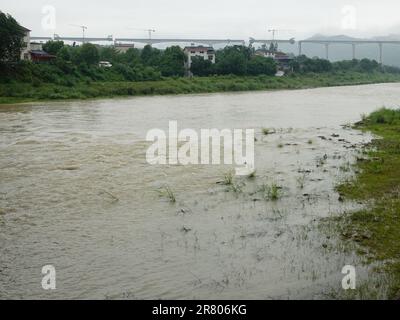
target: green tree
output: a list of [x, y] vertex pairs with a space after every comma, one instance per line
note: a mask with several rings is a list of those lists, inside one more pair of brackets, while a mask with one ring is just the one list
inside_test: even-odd
[[251, 55], [251, 49], [241, 46], [230, 46], [232, 47], [227, 47], [217, 52], [217, 61], [216, 68], [219, 74], [224, 74], [245, 75], [247, 72], [247, 64], [250, 59]]
[[71, 51], [69, 47], [67, 46], [65, 46], [59, 50], [57, 54], [57, 58], [58, 58], [65, 61], [71, 61]]
[[127, 63], [133, 65], [139, 65], [142, 63], [141, 60], [141, 55], [140, 50], [139, 50], [135, 48], [130, 48], [124, 53], [119, 55], [120, 62]]
[[43, 46], [43, 50], [48, 53], [52, 55], [57, 55], [60, 50], [64, 47], [64, 42], [62, 41], [47, 41]]
[[100, 55], [100, 60], [103, 61], [107, 61], [114, 62], [119, 61], [119, 52], [113, 47], [104, 47], [102, 48], [101, 48], [99, 53]]
[[151, 45], [147, 45], [142, 49], [141, 54], [141, 59], [144, 64], [148, 64], [148, 63], [152, 56], [153, 50], [153, 49]]
[[199, 76], [206, 76], [210, 75], [214, 73], [214, 66], [210, 60], [206, 60], [202, 57], [193, 57], [191, 60], [191, 65], [190, 70], [194, 75]]
[[267, 58], [259, 56], [254, 56], [248, 63], [247, 69], [247, 73], [250, 75], [259, 75], [263, 74], [268, 75], [275, 75], [277, 70], [277, 66], [275, 61], [271, 58]]
[[184, 76], [184, 65], [186, 58], [186, 56], [183, 51], [179, 46], [173, 46], [167, 48], [164, 52], [162, 56], [160, 66], [160, 70], [163, 76]]
[[316, 73], [327, 72], [331, 71], [333, 68], [333, 64], [328, 60], [317, 58], [310, 59], [304, 55], [297, 57], [290, 63], [290, 65], [295, 72], [309, 73], [310, 72]]
[[142, 63], [148, 66], [159, 66], [162, 56], [162, 52], [159, 50], [149, 45], [147, 45], [142, 49], [141, 54], [141, 59]]
[[87, 64], [88, 65], [95, 65], [99, 63], [100, 59], [99, 51], [95, 45], [88, 43], [84, 43], [79, 49], [78, 57], [79, 61]]
[[11, 15], [4, 13], [0, 11], [0, 61], [19, 61], [22, 49], [26, 44], [22, 43], [25, 35], [25, 29], [21, 26], [18, 23]]
[[334, 70], [339, 71], [345, 71], [354, 70], [357, 66], [359, 62], [357, 59], [352, 59], [354, 60], [346, 60], [334, 62], [332, 65]]
[[313, 58], [315, 59], [308, 59], [304, 64], [304, 65], [306, 72], [313, 72], [315, 73], [328, 72], [332, 70], [332, 65], [330, 61], [328, 60], [317, 58]]
[[365, 72], [372, 72], [378, 69], [379, 65], [378, 61], [366, 59], [361, 59], [363, 60], [359, 61], [358, 68], [360, 71]]

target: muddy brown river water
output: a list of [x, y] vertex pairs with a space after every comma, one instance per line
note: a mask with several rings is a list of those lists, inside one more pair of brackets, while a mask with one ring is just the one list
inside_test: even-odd
[[[340, 202], [333, 186], [355, 174], [351, 168], [361, 144], [370, 140], [371, 136], [342, 126], [359, 120], [362, 113], [368, 113], [384, 105], [388, 107], [400, 106], [400, 83], [292, 91], [168, 96], [74, 102], [40, 103], [0, 107], [0, 298], [101, 299], [277, 299], [317, 298], [341, 286], [342, 269], [345, 264], [359, 265], [359, 258], [354, 253], [342, 250], [339, 239], [328, 238], [318, 227], [318, 219], [342, 213], [355, 207], [354, 203]], [[236, 192], [218, 183], [230, 168], [226, 166], [151, 166], [145, 160], [147, 132], [155, 127], [167, 130], [169, 120], [177, 120], [180, 129], [191, 128], [198, 130], [212, 128], [256, 128], [257, 141], [255, 145], [257, 174], [255, 179], [239, 178], [242, 189]], [[57, 274], [57, 290], [44, 292], [41, 285], [43, 265], [54, 264]], [[275, 183], [281, 187], [281, 199], [267, 202], [256, 192], [262, 185]], [[166, 184], [174, 191], [177, 202], [171, 203], [157, 191]], [[261, 131], [265, 127], [278, 129], [275, 134], [264, 136]], [[366, 270], [360, 266], [361, 277]]]

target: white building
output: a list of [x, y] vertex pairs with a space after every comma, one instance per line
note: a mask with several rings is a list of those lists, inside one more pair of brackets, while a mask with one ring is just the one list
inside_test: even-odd
[[30, 45], [30, 50], [33, 51], [39, 51], [43, 50], [43, 43], [41, 42], [31, 42]]
[[266, 50], [260, 50], [262, 49], [258, 50], [255, 53], [256, 56], [261, 56], [263, 57], [275, 59], [275, 57], [277, 53], [276, 51]]
[[135, 45], [133, 44], [127, 44], [119, 43], [115, 43], [114, 47], [118, 53], [125, 53], [130, 49], [134, 49], [135, 47]]
[[30, 44], [30, 32], [32, 31], [26, 28], [22, 27], [25, 33], [25, 35], [23, 39], [23, 48], [21, 52], [21, 57], [20, 55], [21, 60], [30, 60], [30, 53], [31, 49]]
[[184, 51], [188, 58], [187, 63], [187, 69], [190, 69], [193, 57], [202, 57], [205, 59], [203, 60], [208, 60], [215, 64], [216, 60], [216, 56], [215, 51], [212, 47], [196, 46], [189, 46], [191, 47], [186, 47], [185, 46]]

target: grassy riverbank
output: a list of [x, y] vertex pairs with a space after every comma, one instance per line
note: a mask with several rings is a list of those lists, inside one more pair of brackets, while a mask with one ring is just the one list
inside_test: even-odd
[[36, 83], [13, 82], [0, 84], [0, 104], [49, 100], [108, 98], [119, 96], [133, 96], [179, 94], [225, 92], [264, 90], [295, 89], [323, 87], [395, 82], [400, 82], [400, 74], [385, 73], [377, 72], [369, 73], [347, 72], [331, 72], [333, 73], [305, 74], [295, 74], [284, 77], [258, 76], [253, 77], [235, 76], [223, 76], [184, 78], [167, 78], [159, 81], [123, 82], [111, 82], [89, 81], [63, 85], [48, 83]]
[[371, 114], [355, 126], [359, 129], [370, 131], [383, 138], [374, 140], [370, 145], [365, 147], [365, 157], [359, 160], [357, 166], [361, 169], [356, 180], [339, 186], [338, 191], [345, 198], [363, 202], [367, 204], [367, 209], [352, 213], [340, 218], [340, 230], [343, 237], [360, 245], [361, 251], [366, 255], [368, 262], [383, 261], [383, 271], [386, 271], [390, 278], [389, 293], [389, 298], [400, 299], [400, 109], [395, 111], [386, 109], [382, 109]]

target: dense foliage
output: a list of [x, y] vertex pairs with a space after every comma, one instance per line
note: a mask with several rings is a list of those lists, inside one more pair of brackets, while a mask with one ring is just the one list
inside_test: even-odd
[[247, 73], [250, 75], [259, 75], [264, 74], [272, 76], [276, 74], [277, 68], [277, 66], [275, 62], [272, 58], [268, 58], [257, 56], [251, 58], [248, 62], [247, 69]]
[[[27, 61], [18, 61], [21, 49], [24, 30], [13, 18], [0, 12], [0, 83], [9, 84], [27, 83], [35, 87], [39, 87], [45, 84], [68, 87], [76, 87], [80, 85], [89, 85], [94, 82], [158, 81], [166, 77], [183, 77], [188, 70], [185, 70], [186, 55], [180, 46], [173, 46], [163, 50], [156, 49], [148, 45], [141, 49], [131, 48], [125, 52], [119, 52], [113, 47], [102, 47], [88, 43], [78, 46], [70, 46], [61, 41], [50, 41], [43, 45], [43, 49], [56, 58], [46, 63], [34, 63]], [[190, 71], [196, 76], [204, 77], [208, 76], [273, 76], [276, 72], [278, 67], [274, 59], [255, 55], [253, 48], [242, 46], [229, 46], [216, 52], [216, 63], [197, 57], [193, 57]], [[346, 72], [365, 73], [369, 74], [374, 72], [399, 73], [399, 69], [392, 67], [383, 67], [375, 61], [369, 59], [334, 62], [317, 58], [311, 59], [305, 56], [300, 56], [293, 59], [286, 70], [291, 76], [298, 74], [316, 74]], [[110, 61], [111, 67], [100, 66], [99, 61]]]
[[[14, 81], [0, 84], [0, 103], [11, 103], [40, 100], [60, 99], [81, 99], [103, 97], [148, 95], [178, 94], [197, 93], [224, 92], [258, 90], [296, 89], [333, 86], [393, 82], [400, 82], [400, 75], [380, 72], [370, 73], [351, 72], [295, 74], [284, 77], [273, 77], [265, 75], [255, 76], [216, 76], [187, 78], [189, 77], [173, 77], [155, 81], [93, 81], [74, 83], [65, 82], [64, 78], [49, 72], [44, 73], [48, 79], [54, 75], [61, 83], [54, 82], [44, 83]], [[41, 69], [34, 69], [35, 73]]]
[[24, 46], [23, 39], [25, 34], [24, 30], [13, 17], [4, 13], [0, 11], [0, 64], [5, 61], [14, 62], [19, 60], [22, 48]]
[[252, 49], [242, 46], [230, 46], [216, 52], [216, 64], [212, 64], [210, 60], [205, 60], [201, 57], [196, 57], [192, 58], [191, 69], [190, 67], [192, 73], [197, 76], [222, 75], [234, 75], [243, 76], [248, 75], [252, 76], [259, 75], [275, 75], [277, 68], [275, 61], [271, 58], [266, 58], [253, 55]]
[[217, 54], [216, 70], [218, 74], [227, 75], [227, 74], [242, 75], [247, 75], [247, 66], [248, 62], [251, 58], [251, 53], [250, 49], [242, 46], [231, 46], [218, 51]]
[[314, 72], [313, 73], [329, 72], [346, 71], [365, 72], [369, 73], [374, 72], [383, 71], [391, 73], [399, 73], [400, 69], [395, 67], [381, 66], [377, 61], [368, 59], [357, 60], [357, 59], [334, 62], [333, 63], [328, 60], [317, 58], [312, 59], [303, 55], [295, 58], [290, 64], [293, 72], [306, 73]]

